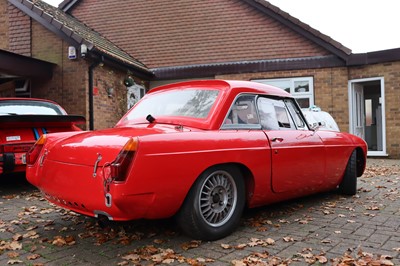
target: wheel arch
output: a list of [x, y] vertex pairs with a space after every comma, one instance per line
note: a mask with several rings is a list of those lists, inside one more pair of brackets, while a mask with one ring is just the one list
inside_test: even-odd
[[[254, 190], [255, 185], [254, 176], [250, 169], [245, 165], [241, 163], [235, 162], [225, 162], [223, 163], [219, 163], [212, 165], [209, 166], [202, 171], [201, 172], [196, 178], [193, 182], [186, 195], [184, 201], [195, 184], [197, 180], [203, 173], [212, 168], [217, 167], [231, 166], [236, 167], [241, 174], [245, 184], [245, 190], [246, 196], [245, 203], [247, 206], [249, 202], [252, 196], [253, 196]], [[180, 207], [182, 207], [183, 201], [181, 205]]]

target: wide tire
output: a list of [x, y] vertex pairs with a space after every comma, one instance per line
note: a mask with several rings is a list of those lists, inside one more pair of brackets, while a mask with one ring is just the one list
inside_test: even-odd
[[241, 216], [245, 205], [245, 184], [242, 176], [238, 168], [234, 166], [215, 166], [202, 173], [196, 181], [189, 192], [176, 218], [179, 225], [184, 232], [195, 239], [206, 240], [214, 240], [222, 238], [228, 235], [239, 225]]
[[355, 195], [357, 192], [357, 155], [356, 150], [354, 150], [351, 155], [348, 162], [342, 181], [339, 185], [339, 191], [341, 194], [348, 195]]

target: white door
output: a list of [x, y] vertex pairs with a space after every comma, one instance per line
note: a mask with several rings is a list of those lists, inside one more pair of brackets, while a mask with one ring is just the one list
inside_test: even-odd
[[353, 83], [352, 111], [353, 115], [353, 134], [359, 137], [364, 139], [365, 137], [365, 120], [364, 99], [364, 90], [362, 85], [355, 83]]
[[368, 156], [387, 156], [386, 149], [385, 97], [384, 77], [377, 77], [372, 78], [349, 80], [348, 86], [349, 106], [349, 132], [362, 138], [368, 143]]

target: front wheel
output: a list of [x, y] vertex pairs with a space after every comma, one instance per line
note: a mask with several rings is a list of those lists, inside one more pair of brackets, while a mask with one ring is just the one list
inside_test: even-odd
[[351, 155], [347, 164], [343, 179], [339, 186], [339, 191], [341, 194], [348, 195], [355, 195], [357, 191], [357, 155], [356, 150], [354, 150]]
[[217, 166], [209, 169], [202, 173], [192, 187], [177, 216], [178, 223], [183, 231], [188, 235], [196, 239], [207, 240], [215, 240], [229, 235], [239, 224], [245, 203], [245, 186], [243, 178], [237, 167], [233, 166]]

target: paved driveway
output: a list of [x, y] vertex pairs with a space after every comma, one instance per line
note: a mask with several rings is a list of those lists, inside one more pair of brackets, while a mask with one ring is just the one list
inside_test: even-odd
[[146, 265], [159, 264], [182, 265], [279, 265], [333, 265], [343, 262], [349, 265], [353, 262], [373, 261], [379, 265], [400, 265], [400, 180], [399, 161], [387, 160], [370, 160], [368, 170], [365, 176], [359, 180], [359, 193], [354, 197], [343, 197], [334, 193], [327, 193], [257, 209], [246, 211], [239, 229], [229, 237], [215, 242], [201, 242], [190, 239], [179, 233], [172, 220], [150, 221], [142, 221], [114, 224], [105, 228], [98, 226], [95, 220], [77, 215], [51, 205], [42, 199], [39, 193], [25, 182], [23, 177], [0, 181], [0, 265], [12, 264], [29, 265]]

